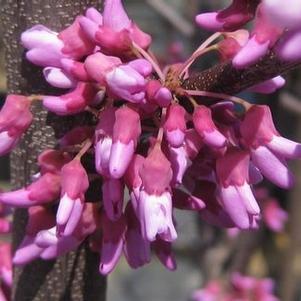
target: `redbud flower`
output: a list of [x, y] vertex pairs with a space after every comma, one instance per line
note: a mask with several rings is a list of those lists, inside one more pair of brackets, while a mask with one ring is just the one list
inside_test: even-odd
[[250, 91], [258, 93], [269, 94], [273, 93], [285, 85], [285, 80], [282, 76], [278, 76], [268, 80], [267, 80], [248, 89]]
[[0, 192], [0, 201], [1, 203], [16, 207], [27, 207], [44, 204], [54, 201], [59, 197], [60, 193], [60, 183], [61, 179], [59, 175], [52, 173], [48, 172], [39, 177], [35, 182], [24, 188], [18, 190], [7, 192]]
[[140, 170], [140, 176], [142, 180], [142, 185], [139, 197], [138, 205], [139, 211], [139, 219], [141, 223], [143, 236], [150, 241], [155, 241], [157, 233], [164, 241], [172, 241], [176, 239], [177, 235], [172, 218], [172, 202], [170, 190], [170, 184], [172, 177], [172, 172], [170, 163], [164, 155], [159, 147], [155, 146], [145, 160]]
[[165, 87], [163, 87], [161, 83], [157, 80], [149, 80], [146, 85], [146, 97], [149, 102], [155, 104], [159, 105], [161, 107], [168, 107], [171, 102], [172, 98], [172, 95], [169, 89]]
[[82, 30], [79, 24], [78, 18], [71, 25], [59, 33], [50, 30], [46, 27], [42, 25], [36, 25], [22, 33], [21, 37], [21, 41], [24, 47], [28, 49], [26, 56], [28, 60], [37, 65], [44, 66], [61, 67], [61, 59], [66, 58], [79, 59], [92, 52], [95, 46]]
[[255, 24], [254, 28], [252, 32], [249, 40], [233, 59], [233, 65], [238, 68], [245, 68], [255, 63], [267, 53], [269, 49], [273, 47], [276, 42], [279, 38], [283, 31], [283, 28], [276, 26], [270, 22], [265, 11], [263, 9], [261, 5], [259, 5], [256, 15]]
[[131, 203], [128, 204], [125, 210], [125, 214], [127, 225], [127, 229], [125, 234], [124, 253], [128, 263], [132, 268], [137, 268], [149, 263], [151, 259], [151, 255], [150, 242], [143, 238], [141, 229], [141, 225], [136, 215]]
[[140, 117], [138, 113], [132, 109], [126, 106], [124, 106], [116, 110], [115, 115], [115, 121], [113, 129], [113, 143], [111, 149], [109, 165], [110, 174], [113, 178], [117, 179], [122, 177], [130, 163], [134, 153], [141, 132]]
[[249, 180], [248, 176], [249, 172], [249, 156], [248, 152], [235, 149], [230, 149], [224, 156], [217, 159], [216, 164], [216, 173], [220, 186], [220, 195], [222, 203], [225, 209], [239, 228], [245, 229], [250, 227], [250, 219], [249, 215], [257, 215], [260, 213], [260, 209], [249, 185]]
[[103, 19], [94, 11], [93, 14], [88, 10], [85, 17], [80, 17], [80, 23], [82, 28], [97, 45], [101, 46], [102, 52], [113, 54], [119, 56], [127, 56], [131, 51], [131, 44], [134, 42], [142, 48], [147, 49], [151, 42], [151, 37], [147, 34], [140, 30], [138, 26], [132, 21], [128, 17], [122, 5], [121, 0], [106, 0], [104, 4]]
[[5, 103], [0, 112], [0, 155], [3, 155], [11, 151], [16, 145], [20, 139], [23, 133], [27, 130], [30, 125], [32, 121], [33, 117], [29, 109], [30, 107], [30, 101], [25, 96], [17, 95], [11, 95], [7, 96]]
[[179, 147], [183, 144], [185, 135], [186, 127], [185, 113], [186, 113], [185, 109], [181, 106], [177, 104], [172, 104], [168, 109], [165, 123], [164, 124], [164, 131], [166, 139], [170, 145], [170, 146], [175, 147]]
[[196, 130], [202, 139], [204, 143], [212, 147], [220, 148], [225, 146], [227, 140], [226, 139], [219, 131], [215, 125], [212, 119], [211, 112], [211, 110], [205, 106], [201, 105], [196, 107], [194, 112], [193, 115], [193, 123]]
[[84, 168], [78, 159], [75, 159], [63, 166], [61, 173], [61, 187], [62, 185], [61, 197], [56, 217], [56, 221], [60, 232], [64, 235], [68, 236], [68, 235], [72, 234], [78, 223], [81, 217], [84, 206], [84, 195], [89, 186], [88, 176]]
[[122, 215], [118, 221], [112, 221], [103, 213], [101, 217], [102, 231], [102, 241], [100, 263], [99, 270], [101, 274], [105, 275], [109, 273], [113, 270], [117, 263], [122, 253], [123, 246], [124, 242], [124, 235], [126, 228], [126, 224], [125, 217]]
[[124, 179], [127, 186], [130, 191], [131, 202], [134, 210], [138, 215], [138, 206], [137, 201], [139, 198], [140, 189], [142, 184], [142, 180], [140, 176], [139, 171], [143, 164], [145, 159], [144, 157], [138, 154], [135, 154], [132, 159], [130, 164], [125, 174]]
[[93, 100], [96, 95], [97, 91], [92, 84], [81, 82], [79, 82], [74, 90], [66, 94], [59, 96], [45, 96], [43, 99], [43, 104], [48, 110], [53, 112], [59, 115], [66, 115], [75, 114], [83, 111]]
[[284, 188], [288, 188], [293, 185], [294, 179], [286, 164], [285, 159], [289, 159], [300, 158], [301, 154], [301, 146], [300, 144], [280, 136], [273, 123], [271, 112], [268, 106], [262, 105], [254, 105], [248, 110], [240, 127], [240, 131], [244, 145], [250, 149], [252, 161], [265, 177], [278, 186]]
[[268, 16], [269, 20], [277, 26], [281, 25], [284, 28], [293, 29], [297, 27], [300, 27], [301, 23], [300, 17], [301, 13], [301, 2], [297, 0], [288, 0], [284, 6], [282, 0], [263, 0], [262, 3], [263, 8]]
[[43, 251], [43, 249], [35, 244], [35, 239], [38, 232], [44, 229], [47, 229], [55, 225], [55, 217], [53, 213], [48, 209], [44, 207], [40, 206], [33, 206], [28, 209], [28, 222], [26, 228], [26, 233], [24, 239], [18, 247], [14, 255], [13, 259], [13, 263], [17, 265], [23, 265], [39, 257]]
[[153, 242], [151, 244], [157, 256], [160, 261], [168, 270], [172, 271], [176, 270], [177, 266], [176, 262], [175, 257], [172, 251], [172, 244], [159, 238]]
[[122, 213], [123, 206], [124, 192], [124, 185], [122, 181], [118, 179], [112, 179], [108, 178], [110, 179], [103, 179], [102, 189], [103, 195], [103, 201], [104, 209], [108, 218], [114, 221], [118, 220], [121, 217]]
[[52, 86], [65, 89], [72, 88], [76, 86], [76, 80], [67, 72], [60, 68], [54, 67], [47, 67], [43, 69], [43, 74], [47, 82]]
[[198, 25], [205, 28], [209, 30], [218, 31], [233, 31], [238, 29], [251, 20], [254, 16], [257, 5], [255, 1], [251, 0], [233, 0], [231, 5], [225, 9], [220, 11], [216, 12], [203, 13], [196, 16], [196, 21]]

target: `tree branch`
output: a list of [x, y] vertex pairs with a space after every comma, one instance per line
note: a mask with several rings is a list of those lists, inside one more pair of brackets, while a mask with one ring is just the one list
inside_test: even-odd
[[233, 95], [238, 93], [261, 82], [272, 78], [278, 75], [283, 74], [301, 65], [301, 61], [293, 62], [281, 62], [272, 52], [255, 64], [255, 65], [245, 69], [235, 69], [230, 62], [223, 63], [195, 74], [190, 77], [182, 83], [182, 88], [189, 90], [195, 90], [217, 92], [229, 94]]

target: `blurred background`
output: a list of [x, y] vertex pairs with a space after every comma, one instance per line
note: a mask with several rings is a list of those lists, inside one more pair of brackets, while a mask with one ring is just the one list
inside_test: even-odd
[[[174, 246], [178, 267], [176, 272], [169, 272], [154, 258], [151, 264], [138, 270], [131, 270], [123, 260], [109, 277], [108, 286], [108, 301], [182, 301], [189, 300], [193, 291], [199, 288], [210, 279], [226, 279], [232, 271], [239, 271], [246, 274], [258, 277], [272, 277], [276, 283], [276, 292], [280, 300], [289, 301], [301, 300], [301, 166], [300, 162], [294, 162], [293, 170], [296, 176], [296, 187], [290, 191], [283, 191], [265, 183], [259, 192], [268, 193], [268, 198], [277, 199], [281, 207], [288, 212], [289, 218], [283, 230], [276, 232], [271, 230], [264, 224], [259, 231], [234, 234], [204, 224], [196, 213], [177, 211], [176, 215], [179, 238]], [[154, 41], [152, 50], [159, 57], [161, 61], [169, 63], [186, 58], [209, 34], [194, 26], [194, 16], [199, 12], [223, 7], [231, 1], [203, 0], [125, 0], [124, 2], [129, 14], [144, 30], [152, 35]], [[272, 108], [276, 125], [281, 133], [292, 140], [301, 141], [301, 100], [300, 70], [295, 70], [286, 75], [287, 83], [286, 88], [270, 96], [262, 96], [244, 92], [243, 97], [253, 102], [268, 103]], [[6, 94], [5, 63], [0, 30], [0, 95], [2, 104]], [[9, 157], [0, 157], [0, 172], [1, 190], [9, 186]], [[199, 70], [206, 68], [214, 63], [216, 58], [212, 56], [207, 56], [194, 66]]]

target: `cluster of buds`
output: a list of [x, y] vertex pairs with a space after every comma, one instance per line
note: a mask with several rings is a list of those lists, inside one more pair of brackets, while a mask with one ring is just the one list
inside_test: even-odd
[[203, 289], [198, 290], [193, 293], [191, 300], [196, 301], [248, 301], [252, 300], [263, 301], [280, 301], [273, 293], [274, 289], [274, 281], [268, 278], [259, 279], [249, 276], [244, 276], [238, 273], [233, 273], [230, 281], [229, 285], [224, 285], [221, 281], [215, 280], [208, 282]]
[[[194, 60], [210, 50], [218, 50], [222, 60], [238, 58], [240, 37], [248, 41], [244, 33], [225, 32], [223, 39], [212, 45], [217, 38], [222, 38], [221, 34], [215, 34], [203, 43], [186, 61], [162, 68], [150, 51], [151, 37], [140, 29], [127, 15], [120, 0], [105, 0], [103, 14], [90, 7], [83, 16], [78, 16], [70, 26], [58, 33], [39, 24], [25, 31], [21, 37], [22, 44], [27, 49], [26, 58], [33, 63], [43, 67], [45, 80], [52, 86], [63, 89], [62, 95], [23, 96], [9, 95], [0, 114], [0, 153], [5, 153], [12, 149], [29, 126], [32, 120], [30, 105], [41, 99], [46, 110], [62, 116], [86, 113], [91, 115], [91, 122], [84, 126], [77, 125], [60, 137], [56, 148], [43, 151], [38, 158], [39, 173], [35, 175], [33, 183], [15, 191], [0, 193], [0, 203], [28, 209], [29, 218], [24, 239], [14, 255], [13, 263], [22, 265], [36, 258], [50, 259], [74, 249], [89, 237], [92, 249], [100, 253], [100, 272], [105, 275], [112, 271], [123, 252], [131, 268], [137, 268], [149, 262], [153, 249], [164, 266], [173, 271], [176, 265], [170, 244], [177, 238], [174, 209], [192, 210], [198, 212], [200, 217], [209, 223], [220, 227], [246, 229], [256, 229], [261, 216], [260, 207], [253, 193], [253, 186], [265, 178], [283, 188], [290, 188], [294, 181], [285, 161], [301, 157], [301, 145], [282, 137], [275, 128], [269, 107], [265, 105], [252, 105], [234, 96], [201, 91], [185, 90], [180, 83], [189, 76], [189, 68]], [[228, 11], [215, 15], [215, 30], [234, 30], [254, 15], [256, 8], [250, 1], [236, 0]], [[252, 88], [265, 92], [272, 92], [284, 83], [279, 77]], [[101, 186], [102, 192], [97, 195], [88, 192], [95, 180]], [[212, 14], [196, 18], [199, 24], [205, 19], [210, 23], [213, 19]], [[243, 110], [237, 110], [235, 103], [243, 104]], [[210, 104], [200, 96], [212, 97]], [[237, 21], [236, 14], [242, 17], [242, 22]], [[261, 49], [260, 42], [254, 49]], [[261, 20], [259, 11], [255, 17]], [[91, 155], [94, 161], [91, 167]]]

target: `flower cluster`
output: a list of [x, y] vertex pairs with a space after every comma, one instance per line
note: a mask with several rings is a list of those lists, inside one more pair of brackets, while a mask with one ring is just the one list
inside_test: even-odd
[[[290, 188], [294, 180], [285, 160], [301, 158], [301, 145], [282, 137], [275, 128], [269, 107], [265, 105], [252, 105], [234, 96], [201, 91], [184, 90], [180, 83], [189, 76], [189, 68], [196, 58], [211, 50], [218, 50], [221, 60], [232, 59], [235, 66], [250, 44], [255, 52], [272, 47], [271, 38], [268, 34], [258, 42], [258, 34], [254, 33], [250, 39], [245, 31], [229, 32], [238, 28], [254, 16], [256, 8], [251, 1], [235, 0], [230, 8], [222, 12], [197, 16], [197, 22], [218, 30], [228, 30], [222, 34], [215, 34], [207, 40], [185, 61], [162, 68], [149, 49], [151, 37], [140, 29], [127, 15], [120, 0], [105, 0], [103, 13], [91, 7], [68, 27], [58, 33], [38, 24], [22, 33], [21, 42], [27, 50], [26, 57], [32, 63], [43, 67], [44, 79], [52, 86], [63, 89], [61, 95], [24, 96], [9, 95], [0, 114], [0, 154], [7, 153], [15, 146], [32, 121], [30, 105], [40, 99], [47, 111], [64, 116], [89, 112], [92, 121], [84, 126], [77, 125], [59, 139], [56, 148], [44, 150], [38, 157], [39, 173], [34, 176], [32, 184], [14, 191], [0, 193], [0, 203], [28, 209], [28, 222], [24, 239], [14, 255], [13, 263], [22, 265], [36, 258], [50, 259], [74, 249], [89, 237], [92, 249], [100, 253], [100, 272], [105, 275], [112, 271], [123, 252], [131, 268], [137, 268], [149, 262], [152, 249], [164, 265], [172, 271], [176, 266], [170, 245], [177, 237], [174, 208], [198, 211], [200, 217], [211, 224], [223, 227], [246, 229], [256, 229], [261, 216], [260, 207], [253, 194], [253, 185], [265, 178], [282, 188]], [[267, 93], [272, 92], [284, 84], [284, 80], [278, 76], [251, 89]], [[264, 1], [257, 8], [256, 19], [259, 27], [266, 14], [268, 1]], [[88, 192], [95, 180], [101, 185], [102, 194], [96, 195]], [[243, 110], [237, 110], [235, 103], [243, 104]], [[212, 97], [210, 104], [200, 96]], [[280, 31], [268, 23], [276, 34]], [[88, 165], [92, 156], [94, 161], [93, 166]]]
[[208, 282], [204, 288], [194, 292], [191, 299], [194, 301], [248, 301], [252, 300], [263, 301], [278, 301], [279, 299], [273, 294], [274, 288], [274, 281], [268, 278], [259, 279], [249, 276], [244, 276], [238, 273], [233, 273], [231, 277], [230, 284], [229, 286], [224, 286], [222, 282], [217, 280]]

